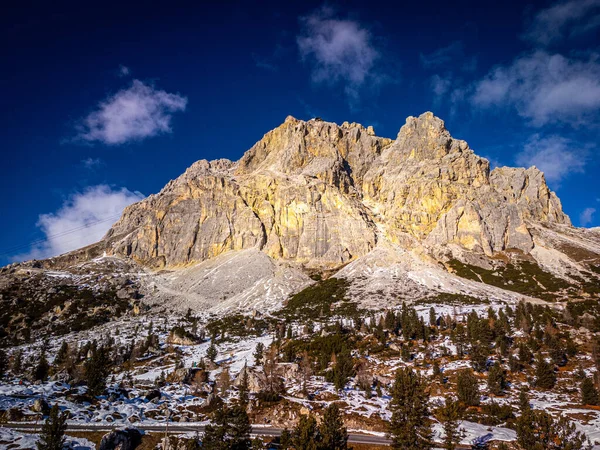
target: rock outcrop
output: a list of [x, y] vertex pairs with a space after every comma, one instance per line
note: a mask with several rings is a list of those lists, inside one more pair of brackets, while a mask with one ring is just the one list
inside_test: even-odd
[[[9, 310], [23, 297], [43, 301], [48, 297], [55, 306], [44, 313], [41, 321], [66, 332], [72, 324], [53, 319], [69, 316], [71, 303], [93, 295], [93, 310], [111, 307], [116, 313], [139, 313], [142, 298], [145, 307], [203, 310], [218, 314], [234, 311], [268, 311], [280, 308], [289, 296], [316, 282], [312, 280], [333, 275], [349, 280], [349, 296], [373, 309], [431, 296], [492, 299], [508, 302], [600, 298], [600, 232], [572, 227], [559, 201], [537, 168], [490, 168], [488, 160], [477, 156], [465, 141], [452, 138], [442, 120], [427, 112], [418, 117], [409, 117], [394, 140], [375, 136], [373, 128], [346, 122], [340, 126], [317, 119], [302, 121], [291, 117], [265, 135], [236, 162], [226, 160], [198, 161], [156, 194], [128, 207], [101, 242], [59, 257], [0, 268], [0, 298]], [[42, 291], [68, 279], [74, 283], [70, 301], [55, 301], [56, 293]], [[25, 316], [6, 312], [7, 338], [19, 327]], [[95, 315], [81, 324], [96, 323]], [[88, 292], [91, 279], [95, 292]]]
[[525, 169], [503, 167], [491, 171], [487, 160], [476, 155], [465, 141], [453, 139], [441, 120], [428, 112], [417, 118], [409, 117], [394, 141], [376, 136], [371, 128], [345, 123], [341, 126], [316, 119], [304, 122], [288, 116], [283, 124], [268, 133], [236, 162], [225, 160], [195, 162], [181, 177], [168, 183], [161, 192], [127, 208], [101, 244], [111, 253], [130, 257], [147, 266], [155, 268], [183, 266], [209, 259], [229, 251], [255, 248], [275, 259], [318, 269], [335, 268], [368, 253], [383, 239], [409, 249], [419, 247], [438, 258], [449, 249], [448, 245], [490, 256], [513, 248], [528, 254], [534, 246], [529, 223], [571, 225], [555, 194], [549, 190], [542, 173], [534, 167]]

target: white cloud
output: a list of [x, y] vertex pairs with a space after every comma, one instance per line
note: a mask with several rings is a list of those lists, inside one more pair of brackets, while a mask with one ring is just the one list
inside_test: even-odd
[[332, 83], [340, 82], [344, 84], [346, 94], [355, 99], [358, 95], [358, 89], [370, 80], [375, 81], [379, 78], [373, 72], [375, 64], [380, 55], [372, 43], [372, 37], [370, 31], [355, 20], [333, 18], [333, 9], [327, 8], [321, 8], [313, 13], [301, 19], [302, 27], [302, 33], [296, 38], [301, 57], [312, 65], [312, 77], [315, 82], [319, 83], [323, 82]]
[[583, 210], [579, 217], [580, 226], [585, 227], [586, 227], [592, 223], [594, 214], [596, 213], [596, 209], [592, 207], [588, 207]]
[[449, 90], [452, 84], [451, 77], [443, 77], [436, 74], [431, 77], [430, 82], [431, 88], [437, 98], [445, 95]]
[[85, 169], [92, 170], [98, 168], [104, 164], [102, 160], [99, 158], [93, 158], [89, 157], [87, 158], [82, 160], [81, 163]]
[[46, 237], [42, 241], [37, 241], [27, 253], [14, 256], [12, 260], [17, 261], [46, 258], [74, 250], [99, 241], [118, 218], [125, 207], [144, 198], [140, 192], [132, 192], [125, 188], [114, 189], [107, 185], [96, 185], [88, 188], [82, 192], [71, 195], [55, 213], [40, 214], [37, 225]]
[[544, 173], [548, 181], [555, 183], [555, 188], [563, 179], [572, 174], [584, 172], [586, 161], [586, 149], [583, 149], [572, 141], [563, 137], [557, 136], [542, 137], [536, 134], [526, 143], [522, 151], [516, 155], [515, 162], [519, 165], [528, 167], [534, 165]]
[[558, 54], [550, 54], [544, 51], [536, 51], [517, 58], [509, 66], [499, 66], [490, 71], [484, 78], [475, 84], [471, 100], [474, 105], [482, 108], [499, 107], [514, 107], [520, 116], [530, 120], [532, 125], [539, 126], [554, 123], [568, 123], [576, 125], [587, 122], [596, 117], [600, 108], [600, 63], [598, 55], [593, 55], [586, 60], [565, 57]]
[[120, 91], [100, 103], [97, 109], [84, 118], [78, 128], [79, 132], [77, 138], [89, 142], [101, 142], [108, 145], [118, 145], [133, 141], [137, 141], [163, 133], [171, 133], [171, 122], [173, 113], [186, 110], [187, 98], [157, 89], [138, 80], [134, 80], [129, 88]]
[[130, 74], [130, 70], [127, 66], [121, 65], [120, 64], [118, 71], [119, 78], [120, 77], [126, 77]]
[[600, 0], [571, 0], [557, 3], [550, 7], [539, 11], [534, 17], [532, 22], [529, 28], [524, 35], [526, 39], [538, 45], [546, 46], [556, 42], [581, 36], [594, 30], [600, 26]]

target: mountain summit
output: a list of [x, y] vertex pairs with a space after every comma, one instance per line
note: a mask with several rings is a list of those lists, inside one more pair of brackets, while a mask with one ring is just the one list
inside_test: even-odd
[[[488, 160], [477, 156], [464, 140], [453, 139], [441, 119], [429, 112], [406, 119], [395, 140], [376, 136], [373, 128], [346, 122], [341, 125], [316, 119], [304, 121], [290, 117], [256, 143], [236, 163], [228, 160], [198, 161], [158, 193], [130, 206], [99, 243], [46, 261], [9, 266], [0, 282], [14, 292], [23, 280], [14, 274], [32, 267], [43, 271], [58, 270], [88, 280], [109, 272], [118, 280], [117, 287], [144, 297], [146, 303], [172, 308], [215, 310], [279, 309], [290, 295], [329, 275], [347, 280], [349, 296], [366, 307], [379, 308], [438, 295], [463, 296], [504, 301], [558, 301], [599, 297], [600, 253], [600, 232], [573, 227], [557, 196], [548, 188], [543, 173], [536, 168], [490, 168]], [[118, 284], [125, 278], [136, 286]], [[110, 282], [104, 290], [115, 291]], [[137, 272], [135, 283], [129, 276]], [[27, 293], [38, 289], [29, 285]]]
[[500, 168], [490, 171], [488, 161], [476, 155], [465, 141], [454, 139], [446, 129], [442, 120], [427, 112], [418, 117], [409, 117], [395, 140], [375, 136], [373, 129], [345, 122], [341, 126], [316, 119], [302, 121], [289, 117], [278, 127], [268, 133], [236, 162], [226, 160], [198, 161], [176, 180], [169, 182], [161, 192], [127, 208], [122, 217], [107, 234], [101, 245], [111, 254], [127, 256], [146, 266], [158, 268], [183, 266], [203, 261], [232, 250], [258, 249], [275, 259], [293, 262], [314, 269], [333, 269], [365, 255], [384, 240], [408, 249], [419, 247], [434, 255], [451, 251], [480, 253], [489, 257], [513, 249], [528, 253], [534, 248], [534, 226], [539, 225], [570, 226], [569, 218], [563, 213], [559, 199], [549, 189], [541, 172], [533, 167], [528, 169]]

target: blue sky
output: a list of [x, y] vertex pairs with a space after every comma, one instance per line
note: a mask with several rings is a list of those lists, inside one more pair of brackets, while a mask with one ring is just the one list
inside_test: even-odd
[[0, 264], [26, 258], [51, 256], [100, 239], [125, 205], [157, 191], [198, 159], [238, 158], [265, 133], [280, 124], [288, 114], [305, 120], [315, 116], [339, 123], [347, 120], [374, 126], [378, 135], [394, 138], [407, 117], [430, 110], [442, 118], [455, 137], [467, 140], [473, 149], [496, 165], [535, 165], [543, 169], [575, 225], [600, 226], [600, 195], [598, 147], [600, 107], [600, 0], [575, 0], [559, 2], [408, 2], [400, 7], [391, 2], [222, 2], [179, 4], [104, 4], [91, 8], [78, 4], [57, 3], [7, 10], [0, 19], [4, 66], [0, 84], [3, 123], [1, 189], [4, 218], [0, 226]]

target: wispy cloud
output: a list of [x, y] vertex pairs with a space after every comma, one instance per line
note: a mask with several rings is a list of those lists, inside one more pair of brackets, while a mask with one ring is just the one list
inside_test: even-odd
[[452, 85], [451, 76], [445, 77], [436, 74], [431, 77], [430, 80], [431, 89], [436, 97], [440, 97], [446, 94], [450, 89]]
[[78, 126], [78, 134], [76, 139], [88, 142], [99, 142], [109, 145], [118, 145], [134, 141], [138, 141], [161, 134], [171, 132], [171, 122], [173, 114], [180, 111], [184, 111], [187, 105], [187, 98], [177, 94], [172, 94], [158, 89], [139, 80], [134, 80], [129, 88], [120, 91], [99, 103], [97, 109], [84, 118]]
[[380, 79], [374, 71], [376, 62], [381, 55], [374, 45], [371, 33], [365, 26], [355, 20], [336, 18], [332, 8], [323, 7], [309, 15], [301, 18], [302, 31], [297, 37], [297, 43], [302, 59], [311, 65], [313, 81], [317, 83], [343, 83], [346, 94], [350, 97], [356, 99], [360, 88], [366, 84]]
[[84, 168], [88, 170], [94, 170], [102, 166], [105, 163], [99, 158], [93, 158], [89, 157], [87, 158], [82, 160], [81, 163]]
[[127, 66], [121, 65], [120, 64], [118, 71], [119, 78], [120, 77], [126, 77], [130, 75], [130, 70]]
[[525, 39], [529, 40], [537, 45], [546, 46], [559, 41], [567, 40], [581, 36], [593, 31], [600, 27], [600, 0], [571, 0], [557, 3], [536, 13], [528, 29], [524, 34]]
[[581, 213], [579, 217], [579, 222], [581, 227], [586, 227], [590, 225], [593, 221], [593, 217], [596, 212], [596, 209], [592, 207], [589, 207], [584, 209]]
[[594, 54], [585, 60], [565, 57], [559, 54], [550, 54], [541, 50], [520, 56], [507, 66], [498, 66], [492, 70], [481, 80], [475, 84], [472, 99], [473, 105], [483, 108], [500, 107], [514, 107], [520, 116], [529, 120], [533, 126], [540, 126], [555, 123], [566, 123], [577, 125], [588, 122], [596, 117], [600, 108], [600, 65], [599, 56]]
[[517, 164], [528, 167], [534, 165], [544, 173], [548, 181], [554, 183], [554, 189], [558, 188], [560, 182], [570, 175], [584, 172], [587, 156], [587, 150], [571, 140], [558, 136], [551, 136], [543, 137], [536, 134], [525, 144], [523, 150], [517, 154], [515, 160]]
[[428, 54], [420, 53], [419, 57], [422, 66], [426, 69], [447, 69], [450, 71], [461, 70], [467, 72], [471, 72], [475, 70], [477, 66], [477, 58], [474, 56], [467, 57], [465, 53], [463, 41], [455, 41], [448, 45], [449, 46], [442, 47]]
[[262, 57], [256, 53], [252, 53], [252, 58], [256, 67], [270, 71], [276, 72], [278, 69], [277, 65], [270, 61], [266, 58]]
[[37, 242], [27, 253], [16, 255], [10, 259], [17, 261], [45, 258], [65, 253], [99, 241], [118, 218], [125, 207], [144, 198], [140, 192], [132, 192], [125, 188], [114, 189], [107, 185], [97, 185], [70, 196], [56, 212], [40, 215], [37, 225], [46, 237], [42, 240]]

